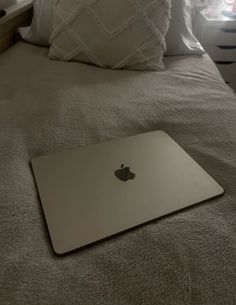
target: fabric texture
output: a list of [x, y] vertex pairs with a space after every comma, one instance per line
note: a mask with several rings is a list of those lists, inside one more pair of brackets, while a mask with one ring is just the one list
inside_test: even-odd
[[201, 55], [205, 52], [200, 43], [194, 35], [192, 31], [192, 6], [189, 0], [172, 0], [171, 16], [170, 25], [166, 38], [167, 51], [166, 51], [165, 55], [177, 55], [194, 54]]
[[[113, 305], [236, 305], [236, 300], [236, 135], [236, 97], [223, 80], [208, 55], [165, 57], [166, 70], [161, 73], [103, 69], [79, 63], [52, 61], [47, 58], [47, 49], [20, 42], [0, 55], [0, 70], [4, 77], [0, 78], [0, 265], [0, 304], [9, 305], [79, 305], [104, 304]], [[211, 175], [225, 188], [224, 195], [119, 235], [63, 257], [56, 257], [53, 252], [29, 162], [33, 157], [80, 147], [90, 144], [151, 131], [162, 129], [174, 139]]]
[[35, 0], [34, 2], [33, 9], [34, 13], [32, 22], [31, 26], [27, 27], [22, 27], [18, 29], [19, 32], [23, 40], [24, 40], [31, 43], [49, 47], [49, 40], [52, 30], [53, 8], [53, 0]]
[[165, 36], [169, 26], [170, 8], [169, 0], [150, 0], [146, 1], [140, 0], [88, 0], [84, 1], [64, 0], [56, 0], [54, 8], [54, 23], [52, 35], [50, 39], [51, 45], [49, 56], [52, 59], [59, 59], [65, 61], [80, 61], [86, 63], [91, 63], [101, 67], [117, 69], [146, 70], [163, 70], [164, 68], [162, 60], [165, 49]]

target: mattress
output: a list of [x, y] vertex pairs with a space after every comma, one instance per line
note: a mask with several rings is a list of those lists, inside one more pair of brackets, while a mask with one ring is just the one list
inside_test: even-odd
[[[223, 81], [216, 67], [207, 55], [170, 57], [165, 59], [166, 72], [111, 71], [83, 64], [52, 61], [47, 58], [47, 49], [20, 42], [0, 56], [0, 266], [0, 304], [9, 305], [38, 304], [42, 305], [87, 304], [117, 305], [188, 304], [198, 305], [236, 304], [236, 96]], [[163, 129], [172, 137], [211, 175], [225, 188], [224, 195], [98, 243], [63, 257], [57, 257], [53, 252], [29, 162], [32, 157], [59, 151], [81, 147], [89, 144], [151, 131]]]

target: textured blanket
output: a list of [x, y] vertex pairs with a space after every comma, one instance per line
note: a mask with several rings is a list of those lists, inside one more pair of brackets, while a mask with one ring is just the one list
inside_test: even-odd
[[[189, 56], [171, 57], [165, 60], [166, 72], [109, 71], [83, 64], [51, 61], [47, 58], [47, 49], [33, 46], [23, 43], [19, 43], [0, 56], [0, 305], [91, 305], [95, 304], [108, 305], [179, 305], [211, 305], [236, 305], [236, 97], [223, 81], [216, 68], [207, 55], [200, 57]], [[32, 157], [144, 132], [158, 129], [166, 131], [206, 170], [225, 188], [225, 195], [130, 231], [63, 257], [57, 257], [53, 253], [29, 163]]]

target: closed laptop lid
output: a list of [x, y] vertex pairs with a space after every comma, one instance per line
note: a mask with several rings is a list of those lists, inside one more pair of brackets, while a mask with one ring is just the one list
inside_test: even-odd
[[88, 146], [74, 150], [62, 152], [34, 158], [31, 161], [34, 174], [51, 239], [54, 250], [57, 254], [62, 254], [84, 246], [154, 219], [203, 201], [223, 193], [223, 188], [184, 151], [172, 138], [162, 131], [147, 133]]

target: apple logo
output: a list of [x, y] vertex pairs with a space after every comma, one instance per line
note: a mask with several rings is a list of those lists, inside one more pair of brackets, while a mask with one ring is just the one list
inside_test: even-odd
[[123, 181], [127, 182], [125, 181], [131, 180], [135, 178], [135, 173], [133, 173], [130, 171], [130, 167], [124, 167], [124, 164], [122, 164], [120, 168], [116, 170], [115, 171], [115, 175], [119, 180]]

